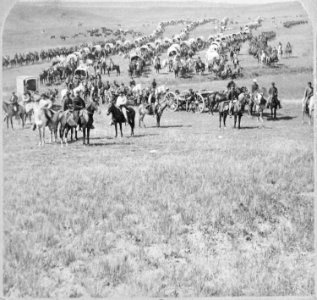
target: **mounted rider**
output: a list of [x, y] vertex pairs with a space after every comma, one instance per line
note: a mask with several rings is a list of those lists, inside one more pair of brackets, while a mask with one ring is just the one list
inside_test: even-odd
[[230, 118], [232, 116], [232, 112], [233, 104], [236, 100], [235, 89], [236, 89], [236, 85], [234, 81], [232, 80], [228, 83], [227, 88], [227, 97], [230, 102], [229, 103], [229, 114]]
[[18, 110], [18, 104], [19, 106], [18, 101], [18, 97], [17, 97], [15, 92], [12, 92], [12, 95], [10, 99], [10, 103], [12, 104], [13, 108], [13, 109], [16, 113]]
[[117, 98], [116, 103], [117, 108], [119, 108], [121, 112], [122, 112], [126, 122], [128, 121], [127, 112], [127, 98], [122, 90], [120, 90], [119, 95]]
[[269, 90], [270, 101], [271, 103], [276, 102], [278, 107], [281, 109], [282, 107], [280, 101], [278, 99], [278, 89], [276, 87], [274, 82], [272, 82], [272, 85]]
[[77, 130], [80, 130], [80, 117], [82, 109], [84, 109], [86, 105], [85, 106], [85, 101], [81, 98], [80, 93], [80, 91], [76, 91], [76, 95], [74, 99], [73, 100], [73, 112], [74, 120], [77, 125]]
[[71, 97], [70, 98], [71, 92], [69, 91], [67, 91], [65, 97], [64, 96], [63, 107], [63, 111], [70, 110], [74, 109], [73, 108], [73, 101]]
[[304, 97], [304, 104], [307, 111], [308, 109], [308, 108], [310, 101], [311, 97], [313, 97], [314, 90], [311, 82], [308, 82], [308, 84], [305, 90]]

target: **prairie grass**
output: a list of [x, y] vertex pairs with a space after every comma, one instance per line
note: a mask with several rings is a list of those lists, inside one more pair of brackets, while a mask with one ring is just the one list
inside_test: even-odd
[[[312, 129], [301, 125], [297, 118], [275, 122], [267, 122], [264, 129], [234, 130], [229, 128], [222, 132], [217, 129], [217, 118], [206, 115], [167, 112], [162, 121], [163, 128], [138, 129], [136, 137], [113, 140], [103, 124], [107, 122], [103, 112], [96, 120], [96, 127], [90, 147], [83, 147], [79, 142], [61, 150], [60, 145], [46, 145], [44, 149], [36, 148], [36, 137], [30, 130], [5, 132], [4, 159], [5, 165], [5, 240], [6, 244], [5, 263], [5, 291], [7, 296], [67, 296], [77, 297], [82, 295], [101, 296], [162, 296], [308, 295], [313, 292], [313, 156]], [[289, 103], [282, 113], [289, 116], [300, 107]], [[256, 124], [256, 120], [244, 116], [242, 125], [251, 128]], [[154, 124], [154, 120], [147, 118], [148, 124]]]
[[[256, 119], [243, 116], [241, 130], [232, 130], [232, 119], [228, 119], [228, 130], [218, 130], [218, 115], [164, 112], [160, 128], [155, 128], [155, 119], [145, 117], [146, 129], [136, 128], [135, 138], [128, 137], [129, 129], [124, 127], [124, 139], [113, 139], [114, 129], [108, 126], [109, 121], [103, 106], [101, 115], [95, 117], [95, 129], [92, 133], [91, 146], [84, 147], [80, 140], [63, 148], [56, 144], [38, 148], [37, 132], [33, 132], [28, 125], [25, 129], [3, 130], [5, 259], [4, 272], [5, 296], [10, 297], [39, 297], [174, 296], [253, 296], [312, 295], [314, 289], [313, 270], [313, 127], [301, 124], [301, 108], [299, 104], [307, 81], [311, 80], [312, 43], [311, 23], [290, 28], [272, 27], [271, 16], [284, 20], [285, 13], [291, 19], [303, 11], [295, 4], [289, 5], [287, 11], [282, 4], [276, 4], [274, 14], [272, 5], [264, 6], [260, 13], [265, 19], [261, 30], [276, 30], [278, 39], [272, 43], [292, 41], [295, 57], [283, 59], [278, 69], [260, 68], [255, 60], [247, 54], [247, 44], [242, 48], [241, 59], [244, 75], [236, 84], [249, 87], [253, 78], [257, 77], [260, 86], [268, 87], [272, 81], [276, 81], [283, 107], [278, 113], [278, 121], [265, 120], [264, 128], [259, 128]], [[235, 29], [259, 15], [259, 7], [221, 8], [217, 9], [164, 7], [157, 10], [131, 7], [124, 11], [95, 8], [87, 12], [80, 8], [74, 10], [60, 6], [56, 12], [72, 18], [74, 24], [86, 17], [82, 30], [103, 26], [114, 28], [125, 19], [125, 27], [150, 33], [159, 21], [184, 18], [196, 19], [211, 15], [222, 18], [228, 14], [237, 22]], [[57, 46], [57, 41], [49, 40], [33, 28], [42, 28], [44, 18], [48, 34], [72, 34], [78, 32], [63, 18], [58, 18], [45, 7], [36, 8], [32, 22], [22, 17], [31, 10], [18, 5], [8, 18], [4, 30], [4, 48], [7, 53], [28, 49]], [[208, 75], [184, 79], [174, 79], [174, 74], [161, 74], [156, 76], [157, 82], [182, 91], [189, 88], [224, 90], [228, 81], [215, 80]], [[48, 63], [3, 70], [3, 89], [6, 96], [15, 88], [15, 76], [38, 74]], [[122, 65], [122, 77], [109, 79], [128, 82], [127, 63], [122, 57], [114, 57], [115, 61]], [[193, 31], [193, 36], [208, 35], [209, 28], [204, 26]], [[168, 36], [178, 32], [180, 27], [168, 27]], [[149, 86], [152, 76], [136, 80]], [[17, 18], [24, 31], [20, 33], [15, 26]], [[84, 40], [68, 40], [67, 43], [80, 43]]]

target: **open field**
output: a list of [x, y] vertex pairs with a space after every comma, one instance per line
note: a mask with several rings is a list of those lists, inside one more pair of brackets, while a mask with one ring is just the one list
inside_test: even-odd
[[[312, 80], [312, 40], [310, 23], [285, 29], [280, 22], [295, 19], [306, 13], [297, 3], [242, 7], [185, 7], [181, 9], [162, 3], [158, 9], [148, 4], [143, 8], [127, 5], [125, 9], [101, 7], [60, 6], [54, 11], [40, 5], [31, 10], [30, 4], [19, 4], [12, 12], [5, 23], [3, 45], [5, 54], [60, 45], [60, 40], [49, 40], [51, 34], [72, 34], [78, 32], [77, 23], [82, 21], [84, 28], [107, 26], [115, 29], [117, 24], [147, 33], [151, 32], [160, 20], [187, 18], [193, 20], [205, 17], [223, 17], [227, 15], [242, 24], [260, 15], [264, 17], [263, 27], [256, 31], [275, 30], [278, 36], [271, 44], [291, 42], [294, 48], [294, 58], [282, 59], [277, 69], [260, 68], [255, 59], [247, 54], [247, 44], [243, 46], [240, 58], [244, 77], [236, 81], [239, 86], [246, 85], [249, 89], [254, 76], [258, 79], [259, 85], [268, 88], [271, 81], [276, 81], [283, 107], [278, 113], [277, 122], [265, 117], [264, 128], [260, 128], [256, 118], [242, 116], [242, 130], [232, 130], [233, 119], [228, 118], [228, 129], [218, 130], [218, 115], [165, 111], [159, 128], [155, 128], [155, 118], [147, 116], [145, 120], [147, 128], [136, 128], [135, 137], [129, 137], [129, 127], [124, 127], [124, 138], [114, 139], [114, 128], [109, 126], [110, 119], [106, 114], [106, 107], [101, 105], [101, 113], [95, 116], [95, 128], [92, 132], [91, 146], [83, 146], [81, 140], [63, 148], [58, 144], [48, 144], [43, 148], [37, 147], [38, 137], [28, 124], [24, 131], [16, 121], [14, 131], [3, 128], [4, 153], [5, 296], [56, 297], [109, 296], [229, 296], [312, 295], [314, 290], [313, 269], [313, 128], [307, 124], [302, 125], [300, 104], [307, 81]], [[186, 79], [175, 79], [172, 73], [155, 76], [153, 72], [135, 81], [148, 84], [155, 78], [159, 84], [166, 84], [172, 90], [199, 89], [224, 90], [228, 81], [213, 80], [209, 74]], [[6, 96], [15, 88], [15, 76], [38, 74], [48, 63], [3, 70], [3, 89]], [[111, 76], [109, 80], [128, 83], [127, 61], [117, 55], [114, 60], [122, 66], [122, 77]], [[209, 30], [207, 24], [193, 31], [192, 36], [207, 35]], [[181, 26], [167, 28], [168, 37], [181, 30]], [[68, 40], [66, 44], [80, 44], [83, 40]], [[270, 20], [274, 15], [279, 25], [275, 27]], [[19, 27], [15, 26], [17, 19], [21, 22]], [[46, 36], [39, 32], [46, 29]]]

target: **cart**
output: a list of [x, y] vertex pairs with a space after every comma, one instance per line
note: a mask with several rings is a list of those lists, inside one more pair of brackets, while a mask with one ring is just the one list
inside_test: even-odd
[[26, 90], [31, 91], [37, 91], [39, 86], [39, 78], [35, 76], [17, 76], [16, 81], [17, 91], [17, 95], [20, 99], [22, 96], [26, 91]]
[[[169, 91], [165, 96], [165, 101], [169, 102], [169, 107], [172, 111], [189, 110], [190, 108], [186, 98], [187, 92], [180, 93], [176, 91], [175, 92]], [[195, 92], [195, 105], [193, 109], [196, 112], [202, 113], [205, 109], [205, 100], [203, 96], [198, 92]]]

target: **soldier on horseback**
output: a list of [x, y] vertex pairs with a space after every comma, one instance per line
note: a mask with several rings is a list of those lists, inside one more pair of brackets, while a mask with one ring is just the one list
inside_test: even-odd
[[126, 122], [128, 121], [127, 112], [127, 107], [126, 109], [127, 102], [127, 98], [122, 90], [120, 90], [119, 95], [117, 98], [116, 103], [116, 105], [120, 110], [123, 114]]
[[272, 82], [272, 85], [269, 90], [269, 94], [271, 99], [271, 103], [272, 103], [276, 102], [278, 107], [281, 109], [282, 107], [280, 101], [278, 99], [278, 89], [276, 87], [274, 82]]
[[63, 104], [63, 111], [70, 110], [72, 110], [73, 106], [73, 101], [70, 96], [71, 94], [71, 92], [69, 91], [67, 91]]
[[75, 123], [76, 121], [77, 126], [77, 130], [80, 130], [80, 112], [86, 105], [85, 106], [85, 101], [81, 98], [80, 93], [80, 91], [78, 91], [76, 92], [76, 96], [73, 100], [73, 107], [74, 113], [73, 111], [74, 119]]
[[10, 101], [13, 107], [13, 109], [16, 113], [18, 110], [18, 104], [19, 106], [18, 101], [18, 97], [17, 97], [15, 92], [12, 92], [12, 97], [11, 95]]
[[236, 85], [234, 81], [232, 80], [228, 83], [227, 88], [227, 96], [229, 101], [230, 99], [229, 106], [229, 115], [231, 118], [232, 114], [233, 102], [234, 102], [235, 98], [235, 91]]
[[310, 100], [310, 99], [313, 95], [313, 90], [312, 83], [310, 82], [308, 82], [308, 85], [305, 90], [304, 97], [304, 104], [307, 112], [309, 104]]

